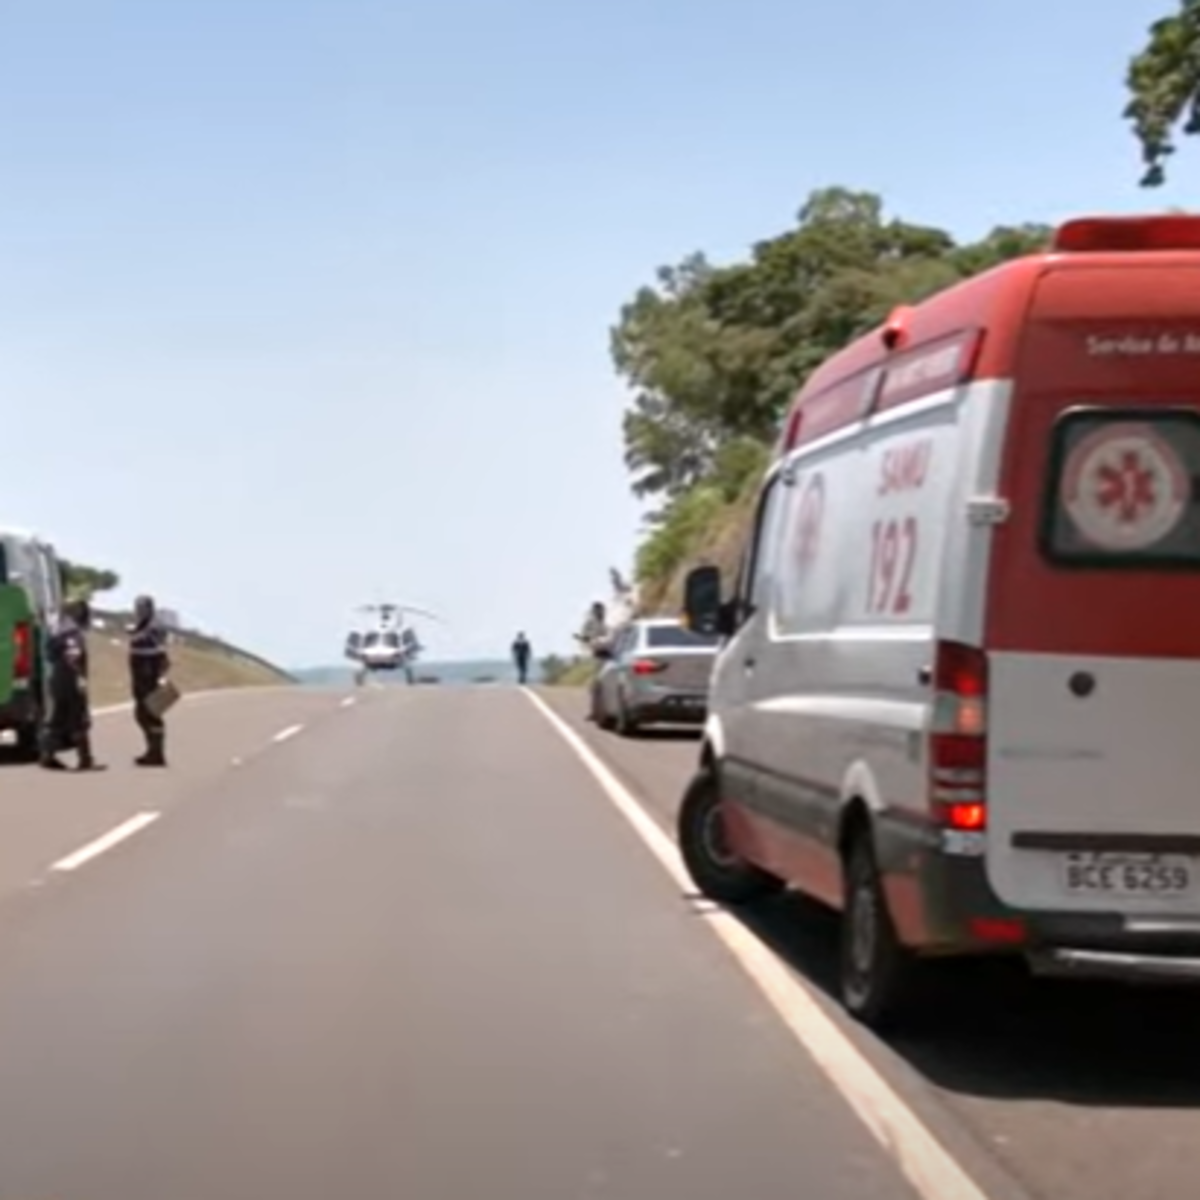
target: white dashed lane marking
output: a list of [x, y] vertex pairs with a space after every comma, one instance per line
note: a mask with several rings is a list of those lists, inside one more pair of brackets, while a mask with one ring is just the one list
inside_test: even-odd
[[157, 820], [161, 814], [155, 811], [145, 811], [138, 814], [67, 856], [54, 863], [51, 869], [60, 872], [73, 871], [134, 835]]

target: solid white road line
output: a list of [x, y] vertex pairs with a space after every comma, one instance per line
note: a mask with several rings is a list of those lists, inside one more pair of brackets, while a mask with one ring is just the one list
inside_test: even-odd
[[[769, 949], [732, 915], [718, 907], [701, 915], [769, 1001], [789, 1031], [800, 1042], [884, 1148], [895, 1160], [908, 1181], [925, 1200], [987, 1200], [986, 1196], [911, 1109], [821, 1008], [811, 989], [787, 969]], [[576, 754], [607, 796], [676, 883], [686, 893], [694, 890], [675, 844], [574, 729], [531, 689], [525, 693]]]
[[281, 743], [293, 737], [302, 731], [304, 727], [302, 724], [297, 724], [288, 727], [280, 731], [273, 736], [272, 741], [276, 743]]
[[158, 819], [161, 814], [155, 811], [145, 811], [136, 815], [80, 849], [54, 863], [51, 869], [58, 872], [72, 871], [129, 838]]

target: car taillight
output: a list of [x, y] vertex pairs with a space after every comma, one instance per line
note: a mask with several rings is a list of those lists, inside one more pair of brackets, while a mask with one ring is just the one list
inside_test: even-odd
[[32, 675], [33, 667], [33, 643], [31, 626], [27, 623], [18, 623], [14, 629], [14, 673], [17, 679], [27, 679]]
[[659, 661], [648, 659], [636, 659], [631, 665], [631, 670], [635, 675], [644, 676], [652, 675], [665, 670], [666, 664]]
[[938, 643], [931, 682], [934, 690], [932, 723], [929, 744], [929, 795], [937, 819], [944, 828], [967, 833], [983, 833], [987, 827], [986, 785], [988, 664], [984, 650], [948, 641]]

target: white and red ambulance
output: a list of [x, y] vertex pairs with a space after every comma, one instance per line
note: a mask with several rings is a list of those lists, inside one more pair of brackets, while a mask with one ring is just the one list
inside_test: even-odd
[[841, 911], [843, 1002], [862, 1020], [879, 1023], [900, 1012], [926, 957], [1006, 953], [1075, 973], [1200, 976], [1200, 217], [1169, 216], [1073, 219], [1060, 227], [1048, 252], [1009, 262], [895, 314], [817, 369], [796, 399], [762, 491], [754, 531], [732, 599], [723, 599], [716, 568], [699, 567], [688, 580], [688, 621], [726, 636], [714, 672], [701, 766], [679, 810], [680, 847], [699, 888], [714, 899], [745, 904], [789, 884]]

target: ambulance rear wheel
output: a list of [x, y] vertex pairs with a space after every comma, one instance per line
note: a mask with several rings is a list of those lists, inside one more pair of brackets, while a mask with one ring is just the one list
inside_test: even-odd
[[843, 1005], [850, 1014], [867, 1026], [879, 1029], [896, 1025], [910, 1015], [914, 991], [914, 979], [918, 969], [915, 959], [899, 940], [890, 913], [875, 857], [870, 829], [864, 826], [853, 836], [844, 861], [845, 892], [840, 934], [840, 988]]
[[710, 767], [696, 773], [686, 790], [677, 815], [677, 836], [682, 858], [691, 878], [702, 896], [719, 903], [744, 905], [763, 900], [783, 890], [783, 881], [741, 858], [730, 848], [724, 829], [717, 775]]

